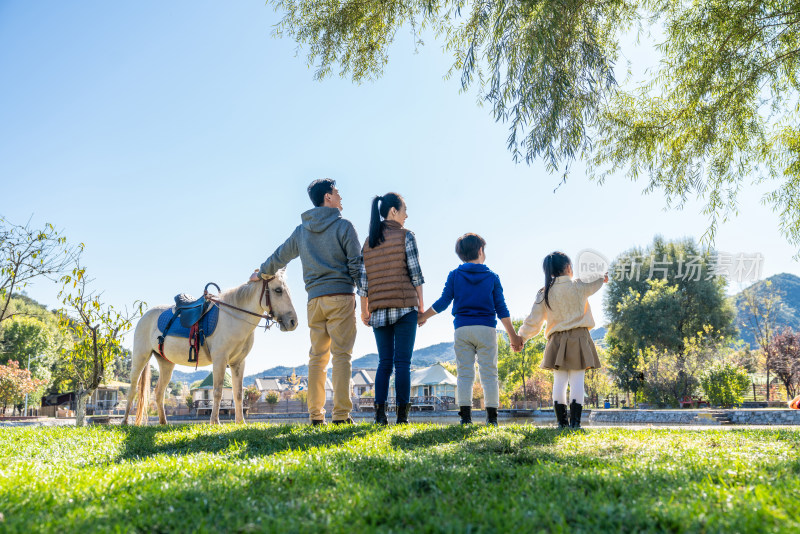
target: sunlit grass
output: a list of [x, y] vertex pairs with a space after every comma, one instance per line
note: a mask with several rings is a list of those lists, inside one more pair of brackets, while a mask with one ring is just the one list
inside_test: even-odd
[[331, 531], [354, 532], [383, 531], [473, 532], [530, 531], [561, 532], [797, 532], [800, 525], [797, 502], [800, 495], [800, 430], [639, 430], [610, 428], [563, 434], [551, 429], [512, 425], [492, 428], [425, 425], [382, 428], [369, 425], [313, 427], [305, 425], [249, 425], [148, 427], [26, 428], [0, 430], [0, 531], [17, 532]]

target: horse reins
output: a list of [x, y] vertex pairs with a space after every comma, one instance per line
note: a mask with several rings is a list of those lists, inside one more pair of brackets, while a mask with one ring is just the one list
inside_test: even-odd
[[261, 314], [253, 312], [219, 300], [219, 298], [204, 291], [204, 295], [205, 299], [219, 305], [231, 308], [244, 313], [266, 320], [264, 327], [266, 332], [276, 322], [272, 310], [268, 284], [275, 277], [272, 276], [267, 279], [262, 279], [262, 285], [261, 294], [259, 298], [259, 304], [264, 300], [264, 307], [268, 312]]

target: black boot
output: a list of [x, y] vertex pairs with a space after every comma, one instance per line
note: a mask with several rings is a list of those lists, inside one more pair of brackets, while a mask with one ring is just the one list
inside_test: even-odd
[[554, 400], [554, 409], [559, 429], [568, 428], [570, 425], [568, 420], [567, 409], [567, 404], [561, 404]]
[[467, 425], [472, 424], [471, 413], [471, 406], [461, 406], [458, 413], [461, 418], [460, 425]]
[[386, 414], [386, 404], [375, 404], [375, 423], [382, 426], [388, 426], [388, 420]]
[[570, 420], [569, 424], [570, 428], [575, 429], [581, 429], [581, 425], [582, 405], [577, 403], [575, 400], [572, 400], [570, 407]]
[[491, 407], [486, 407], [487, 421], [487, 426], [491, 426], [498, 427], [497, 414], [497, 408]]
[[334, 420], [331, 422], [335, 425], [355, 424], [355, 422], [349, 415], [348, 418], [343, 420]]
[[408, 424], [410, 420], [408, 420], [411, 407], [410, 402], [405, 404], [397, 404], [397, 415], [396, 424]]

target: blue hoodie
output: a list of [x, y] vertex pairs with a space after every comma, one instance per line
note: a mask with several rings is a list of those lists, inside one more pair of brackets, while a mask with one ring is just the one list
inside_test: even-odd
[[496, 318], [502, 319], [511, 316], [504, 300], [503, 290], [498, 275], [483, 264], [465, 263], [449, 273], [442, 295], [431, 307], [439, 314], [453, 302], [454, 325], [456, 329], [463, 326], [480, 325], [496, 328], [497, 322]]

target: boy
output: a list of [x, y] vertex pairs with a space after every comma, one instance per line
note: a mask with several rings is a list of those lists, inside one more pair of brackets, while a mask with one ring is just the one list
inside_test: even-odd
[[452, 301], [455, 328], [454, 341], [458, 372], [457, 392], [462, 426], [471, 423], [472, 388], [474, 380], [474, 364], [477, 357], [485, 401], [488, 425], [497, 426], [497, 409], [499, 405], [499, 389], [497, 373], [497, 358], [498, 352], [496, 326], [499, 317], [507, 333], [513, 350], [518, 353], [522, 348], [522, 339], [516, 334], [505, 302], [499, 277], [485, 265], [485, 240], [475, 233], [468, 233], [458, 239], [455, 248], [456, 254], [464, 263], [449, 273], [442, 295], [429, 309], [419, 316], [418, 322], [421, 326], [432, 316], [445, 310]]

